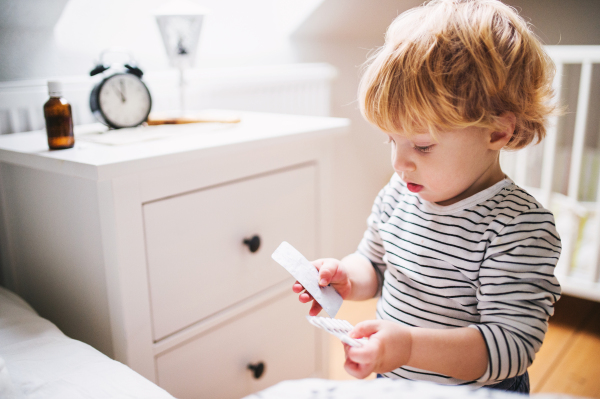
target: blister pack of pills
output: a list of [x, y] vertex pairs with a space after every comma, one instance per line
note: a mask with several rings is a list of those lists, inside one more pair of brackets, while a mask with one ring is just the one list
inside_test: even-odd
[[306, 316], [308, 321], [315, 326], [318, 327], [335, 336], [343, 342], [353, 347], [361, 347], [363, 339], [357, 340], [348, 336], [348, 333], [354, 328], [348, 321], [324, 317], [314, 316]]
[[287, 270], [306, 290], [311, 295], [315, 301], [319, 303], [325, 311], [331, 317], [335, 317], [342, 304], [343, 299], [332, 286], [321, 287], [318, 282], [319, 278], [319, 272], [303, 255], [290, 244], [284, 241], [278, 247], [272, 255], [272, 258]]

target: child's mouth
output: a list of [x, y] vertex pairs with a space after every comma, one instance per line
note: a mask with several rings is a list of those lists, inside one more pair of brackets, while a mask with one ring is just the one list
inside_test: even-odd
[[408, 190], [414, 193], [417, 193], [423, 189], [423, 186], [418, 184], [412, 183], [407, 183], [407, 186]]

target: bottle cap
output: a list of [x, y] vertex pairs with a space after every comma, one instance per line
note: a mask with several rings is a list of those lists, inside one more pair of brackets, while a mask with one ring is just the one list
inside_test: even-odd
[[62, 83], [58, 81], [48, 81], [48, 92], [50, 97], [60, 97], [62, 94]]

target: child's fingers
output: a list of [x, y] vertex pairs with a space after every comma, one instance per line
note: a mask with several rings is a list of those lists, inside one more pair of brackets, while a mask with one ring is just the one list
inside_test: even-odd
[[358, 370], [360, 366], [358, 363], [352, 361], [351, 359], [347, 358], [346, 359], [344, 365], [344, 369], [350, 374], [353, 376], [355, 376], [355, 374]]
[[378, 332], [381, 326], [381, 320], [369, 320], [358, 323], [348, 335], [353, 338], [359, 338], [368, 337]]
[[345, 345], [346, 360], [344, 366], [345, 370], [351, 375], [357, 378], [365, 378], [371, 374], [374, 371], [377, 360], [377, 347], [368, 343], [358, 348]]
[[333, 278], [336, 274], [338, 270], [338, 261], [334, 259], [320, 259], [312, 263], [319, 271], [319, 286], [324, 287], [331, 283]]
[[328, 259], [319, 259], [311, 262], [319, 272], [319, 280], [318, 282], [320, 286], [327, 286], [329, 283], [329, 281], [331, 274], [328, 270], [331, 266], [329, 264]]
[[376, 360], [376, 349], [367, 343], [360, 347], [350, 347], [346, 352], [346, 358], [351, 360], [356, 363], [363, 364], [373, 364]]
[[361, 379], [365, 378], [370, 375], [373, 370], [372, 364], [368, 364], [358, 363], [352, 360], [351, 358], [347, 357], [344, 364], [344, 369], [351, 375], [357, 378]]
[[309, 314], [311, 316], [316, 316], [322, 309], [321, 305], [316, 301], [313, 301]]
[[313, 300], [313, 298], [308, 292], [304, 292], [299, 295], [299, 301], [302, 303], [307, 303]]
[[296, 280], [292, 288], [295, 293], [299, 293], [299, 301], [302, 303], [307, 303], [313, 300], [313, 303], [309, 312], [309, 315], [314, 316], [320, 312], [322, 308], [314, 299], [311, 294], [307, 292], [301, 284]]
[[318, 270], [320, 270], [321, 267], [326, 260], [327, 259], [318, 259], [311, 262], [317, 269]]
[[375, 362], [376, 358], [376, 349], [366, 343], [360, 347], [353, 347], [348, 345], [344, 343], [344, 350], [346, 359], [354, 363], [361, 364], [370, 364]]
[[294, 293], [301, 293], [304, 289], [304, 288], [297, 280], [293, 285], [292, 289]]

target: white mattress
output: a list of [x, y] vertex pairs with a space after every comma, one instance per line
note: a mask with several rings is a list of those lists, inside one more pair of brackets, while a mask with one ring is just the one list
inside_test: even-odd
[[[382, 378], [374, 380], [360, 380], [340, 381], [317, 379], [306, 379], [285, 381], [243, 399], [314, 399], [319, 398], [336, 399], [366, 399], [370, 398], [385, 399], [511, 399], [529, 398], [525, 395], [489, 389], [474, 389], [466, 387], [437, 385], [433, 383]], [[534, 399], [577, 399], [567, 395], [549, 394], [537, 394], [530, 396]]]
[[42, 398], [46, 399], [59, 398], [138, 398], [159, 399], [174, 398], [165, 391], [124, 365], [109, 358], [87, 344], [68, 338], [49, 321], [38, 316], [30, 306], [15, 294], [0, 286], [0, 398]]

